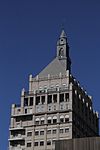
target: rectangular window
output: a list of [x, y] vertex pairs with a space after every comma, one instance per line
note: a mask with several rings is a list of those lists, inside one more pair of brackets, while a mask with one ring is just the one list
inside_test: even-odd
[[41, 125], [43, 125], [45, 123], [44, 120], [41, 120]]
[[41, 103], [44, 104], [45, 104], [45, 96], [41, 96]]
[[27, 143], [27, 147], [31, 147], [31, 142], [29, 143]]
[[69, 118], [65, 118], [65, 121], [66, 123], [69, 122]]
[[48, 120], [48, 124], [51, 124], [51, 120]]
[[47, 130], [47, 134], [51, 134], [51, 130]]
[[69, 93], [65, 93], [65, 99], [67, 103], [69, 100]]
[[40, 135], [44, 135], [44, 131], [40, 131]]
[[39, 121], [35, 121], [35, 124], [38, 125], [39, 125]]
[[64, 118], [60, 118], [60, 123], [63, 123], [64, 122]]
[[54, 94], [53, 97], [53, 102], [56, 103], [57, 103], [57, 94]]
[[30, 106], [33, 106], [33, 97], [30, 97]]
[[35, 131], [35, 136], [39, 135], [39, 131]]
[[55, 134], [56, 134], [56, 129], [53, 129], [52, 133]]
[[48, 95], [48, 104], [52, 103], [52, 95]]
[[28, 136], [32, 136], [32, 132], [27, 132], [27, 136], [30, 137]]
[[40, 141], [40, 146], [43, 146], [44, 145], [44, 141]]
[[51, 111], [52, 110], [50, 105], [49, 107], [48, 105], [48, 111]]
[[65, 133], [69, 132], [69, 128], [65, 128]]
[[60, 104], [60, 110], [63, 110], [63, 104]]
[[28, 106], [28, 98], [24, 98], [24, 106]]
[[40, 102], [40, 96], [37, 96], [36, 99], [36, 104], [37, 106]]
[[34, 146], [38, 146], [38, 142], [36, 142], [35, 141]]
[[47, 141], [47, 145], [51, 145], [51, 141]]
[[27, 109], [25, 109], [25, 114], [27, 114]]
[[33, 116], [31, 115], [27, 116], [20, 117], [22, 116], [16, 117], [16, 122], [23, 121], [31, 121], [33, 118]]
[[56, 109], [56, 105], [54, 105], [54, 112]]
[[57, 119], [53, 119], [53, 122], [54, 124], [57, 123]]
[[60, 133], [63, 133], [63, 129], [60, 129]]
[[64, 102], [64, 94], [60, 94], [60, 102]]

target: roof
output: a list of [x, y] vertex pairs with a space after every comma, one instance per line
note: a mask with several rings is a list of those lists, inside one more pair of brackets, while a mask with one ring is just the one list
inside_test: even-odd
[[40, 78], [43, 77], [47, 77], [48, 75], [48, 74], [52, 76], [57, 75], [61, 74], [59, 73], [65, 74], [66, 72], [66, 70], [57, 57], [51, 62], [51, 63], [47, 65], [48, 66], [44, 68], [38, 75]]

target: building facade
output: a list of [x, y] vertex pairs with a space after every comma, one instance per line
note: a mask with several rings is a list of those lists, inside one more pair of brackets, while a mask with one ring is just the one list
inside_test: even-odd
[[9, 150], [55, 150], [55, 141], [58, 140], [69, 139], [83, 137], [87, 137], [98, 136], [99, 134], [98, 118], [98, 114], [93, 108], [92, 101], [92, 97], [88, 95], [86, 91], [82, 88], [77, 80], [72, 76], [71, 71], [71, 60], [69, 54], [69, 48], [66, 35], [63, 29], [57, 43], [57, 52], [56, 56], [47, 67], [44, 68], [38, 75], [34, 77], [31, 74], [29, 77], [29, 91], [27, 92], [23, 88], [21, 95], [21, 104], [19, 105], [13, 104], [11, 111], [11, 121], [9, 130], [10, 134], [9, 141]]

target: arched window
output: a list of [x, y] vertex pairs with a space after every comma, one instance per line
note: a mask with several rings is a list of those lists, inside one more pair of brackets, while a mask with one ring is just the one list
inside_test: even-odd
[[45, 122], [45, 118], [43, 116], [41, 119], [41, 124], [44, 124]]
[[60, 48], [59, 53], [60, 58], [61, 57], [64, 56], [64, 52], [63, 48]]
[[57, 116], [54, 116], [53, 119], [53, 123], [57, 123]]
[[39, 125], [40, 119], [38, 118], [35, 119], [35, 124], [38, 125]]
[[52, 124], [51, 123], [52, 118], [50, 117], [49, 116], [47, 120], [48, 124]]
[[65, 117], [65, 121], [66, 123], [69, 122], [69, 115], [66, 115]]
[[63, 123], [64, 121], [64, 116], [62, 116], [64, 115], [60, 116], [60, 123]]

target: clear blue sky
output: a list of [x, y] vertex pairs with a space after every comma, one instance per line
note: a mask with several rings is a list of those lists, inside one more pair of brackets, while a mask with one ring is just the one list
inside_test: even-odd
[[70, 54], [72, 61], [72, 70], [73, 74], [80, 82], [84, 86], [88, 93], [94, 97], [93, 102], [95, 107], [100, 113], [100, 65], [100, 4], [100, 0], [0, 0], [0, 150], [7, 150], [8, 144], [8, 140], [9, 132], [8, 132], [10, 120], [10, 108], [12, 103], [20, 103], [20, 91], [24, 86], [28, 91], [28, 78], [29, 74], [35, 75], [40, 72], [42, 68], [50, 62], [56, 53], [56, 42], [60, 34], [62, 28], [62, 24], [64, 24], [64, 27], [67, 34], [70, 47]]

